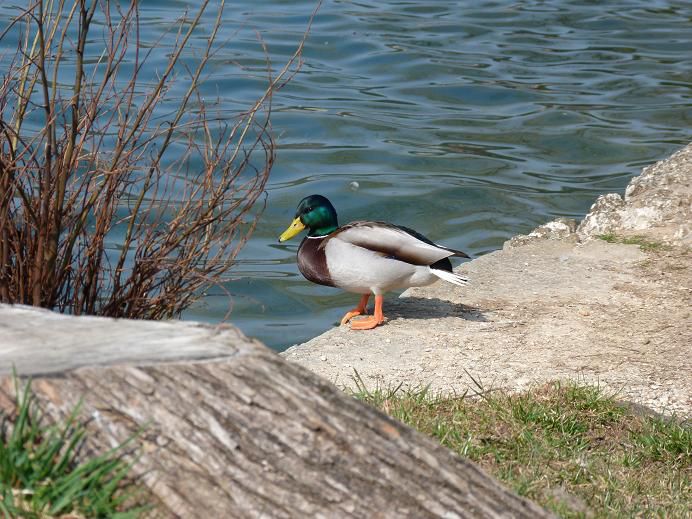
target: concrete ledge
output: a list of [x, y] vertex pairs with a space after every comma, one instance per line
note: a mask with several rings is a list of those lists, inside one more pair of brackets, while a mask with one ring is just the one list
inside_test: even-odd
[[[692, 341], [692, 256], [690, 250], [692, 214], [692, 144], [667, 159], [645, 168], [641, 176], [632, 180], [624, 199], [615, 194], [601, 196], [581, 224], [563, 218], [508, 241], [502, 249], [462, 265], [458, 270], [471, 279], [471, 286], [462, 289], [443, 282], [405, 292], [399, 301], [392, 295], [384, 301], [388, 323], [372, 331], [356, 332], [342, 326], [284, 352], [283, 356], [341, 385], [352, 386], [354, 370], [370, 385], [430, 386], [433, 391], [459, 394], [477, 389], [471, 377], [486, 386], [517, 390], [552, 379], [575, 379], [603, 386], [625, 398], [665, 413], [692, 416], [692, 359], [689, 352]], [[614, 232], [613, 243], [597, 239], [597, 235]]]

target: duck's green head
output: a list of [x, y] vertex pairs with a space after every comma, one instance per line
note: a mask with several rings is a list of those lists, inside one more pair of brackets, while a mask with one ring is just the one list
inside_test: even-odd
[[336, 230], [338, 226], [337, 213], [330, 201], [322, 195], [312, 195], [302, 199], [297, 208], [293, 222], [279, 238], [279, 243], [288, 240], [307, 228], [308, 230], [308, 236], [324, 236]]

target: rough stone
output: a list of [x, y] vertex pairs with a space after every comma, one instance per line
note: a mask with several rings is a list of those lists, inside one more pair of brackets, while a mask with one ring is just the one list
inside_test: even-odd
[[626, 189], [624, 199], [615, 193], [600, 196], [580, 225], [577, 232], [581, 240], [592, 239], [605, 233], [638, 234], [652, 236], [658, 240], [677, 245], [692, 245], [692, 143], [670, 157], [645, 168], [642, 174], [632, 180]]
[[577, 223], [575, 220], [566, 218], [559, 218], [536, 228], [529, 235], [518, 235], [505, 242], [503, 249], [522, 246], [533, 242], [547, 239], [556, 240], [572, 239], [576, 242], [576, 235]]

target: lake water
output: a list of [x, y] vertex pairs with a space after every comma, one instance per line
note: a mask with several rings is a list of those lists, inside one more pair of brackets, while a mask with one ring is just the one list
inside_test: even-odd
[[[343, 222], [356, 219], [381, 219], [412, 227], [433, 239], [476, 256], [498, 249], [507, 238], [559, 216], [581, 218], [599, 193], [623, 191], [629, 179], [645, 165], [662, 158], [689, 141], [692, 115], [692, 2], [651, 1], [587, 2], [582, 1], [328, 1], [321, 6], [305, 49], [303, 70], [275, 96], [272, 124], [278, 142], [277, 160], [271, 174], [266, 211], [225, 287], [234, 296], [232, 301], [218, 288], [186, 313], [185, 319], [221, 321], [232, 303], [231, 323], [279, 350], [310, 338], [333, 326], [358, 297], [304, 281], [294, 262], [299, 239], [279, 245], [276, 238], [292, 220], [297, 201], [309, 194], [320, 193], [332, 199]], [[211, 63], [207, 89], [221, 93], [229, 115], [258, 94], [261, 87], [258, 70], [265, 57], [255, 34], [261, 34], [275, 65], [287, 60], [301, 37], [315, 2], [238, 0], [228, 5], [222, 38], [230, 41]], [[187, 2], [149, 1], [141, 2], [142, 38], [152, 41], [185, 10]], [[0, 6], [0, 18], [6, 21], [11, 5]], [[163, 62], [166, 48], [156, 50]]]

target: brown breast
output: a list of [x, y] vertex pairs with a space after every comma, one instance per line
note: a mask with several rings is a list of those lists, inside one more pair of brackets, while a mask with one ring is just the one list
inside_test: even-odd
[[331, 279], [327, 265], [324, 247], [319, 247], [327, 237], [317, 238], [311, 238], [305, 237], [301, 243], [297, 256], [298, 268], [305, 278], [312, 282], [323, 285], [334, 287], [335, 285]]

